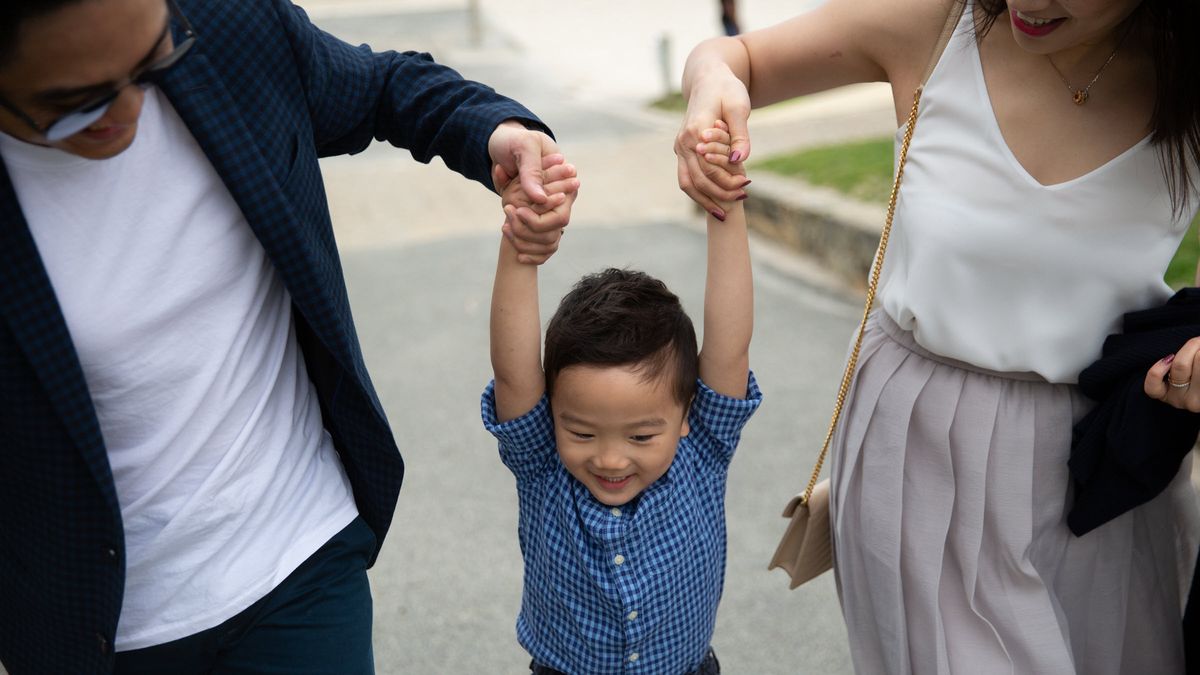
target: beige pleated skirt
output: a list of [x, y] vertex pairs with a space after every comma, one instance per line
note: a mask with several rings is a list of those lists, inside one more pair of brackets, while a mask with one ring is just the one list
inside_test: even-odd
[[1070, 501], [1067, 463], [1072, 426], [1090, 406], [1074, 385], [1051, 384], [1033, 375], [989, 372], [928, 353], [881, 311], [875, 311], [864, 336], [859, 371], [833, 446], [831, 477], [835, 570], [855, 669], [865, 675], [892, 673], [1019, 674], [1181, 674], [1183, 651], [1180, 622], [1197, 550], [1197, 502], [1190, 480], [1190, 459], [1164, 494], [1078, 539], [1069, 532], [1065, 518]]

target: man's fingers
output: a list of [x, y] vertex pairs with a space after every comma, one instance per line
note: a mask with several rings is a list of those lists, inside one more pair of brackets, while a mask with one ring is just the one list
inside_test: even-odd
[[492, 178], [495, 189], [498, 193], [503, 191], [512, 180], [512, 176], [499, 164], [493, 164], [492, 169]]
[[525, 193], [534, 203], [545, 203], [547, 196], [543, 186], [543, 162], [542, 145], [539, 138], [540, 134], [531, 133], [524, 136], [521, 140], [519, 148], [515, 150], [518, 172], [518, 178]]

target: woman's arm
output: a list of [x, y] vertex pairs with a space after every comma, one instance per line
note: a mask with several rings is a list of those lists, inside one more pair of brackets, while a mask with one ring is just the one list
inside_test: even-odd
[[680, 188], [707, 210], [721, 212], [719, 203], [736, 200], [741, 179], [702, 164], [694, 149], [700, 141], [699, 134], [722, 118], [729, 126], [732, 142], [731, 161], [737, 164], [750, 155], [748, 120], [751, 108], [806, 94], [860, 82], [889, 81], [897, 91], [903, 91], [907, 110], [907, 96], [918, 83], [955, 0], [830, 0], [819, 8], [774, 26], [735, 37], [710, 39], [695, 47], [685, 66], [682, 87], [689, 106], [675, 144]]

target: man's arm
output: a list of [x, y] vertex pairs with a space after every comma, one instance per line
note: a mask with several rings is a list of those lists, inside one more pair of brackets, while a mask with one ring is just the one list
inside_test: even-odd
[[514, 120], [532, 137], [548, 129], [530, 110], [481, 83], [466, 80], [451, 68], [435, 63], [429, 54], [413, 52], [373, 52], [367, 45], [353, 46], [315, 27], [304, 12], [287, 0], [271, 0], [289, 41], [305, 94], [313, 126], [316, 146], [321, 156], [361, 152], [376, 139], [410, 150], [418, 161], [426, 162], [439, 155], [451, 169], [492, 189], [491, 167], [495, 160], [489, 155], [489, 142], [496, 129], [507, 120]]
[[[409, 150], [417, 161], [427, 162], [439, 155], [451, 169], [500, 193], [511, 179], [519, 180], [530, 204], [513, 222], [514, 244], [520, 253], [534, 256], [557, 241], [561, 229], [568, 224], [575, 191], [566, 193], [564, 202], [551, 202], [543, 184], [541, 159], [559, 152], [548, 128], [529, 110], [485, 85], [462, 78], [455, 70], [435, 63], [430, 55], [413, 52], [374, 52], [366, 45], [354, 47], [315, 27], [304, 12], [287, 0], [272, 0], [285, 31], [303, 87], [314, 132], [314, 141], [320, 156], [362, 152], [375, 138]], [[491, 169], [497, 165], [503, 170], [499, 181]]]
[[[702, 381], [716, 392], [734, 398], [746, 397], [749, 368], [748, 352], [753, 328], [753, 285], [745, 216], [742, 201], [722, 205], [725, 215], [723, 223], [710, 213], [707, 217], [708, 246], [704, 317], [703, 347], [699, 356], [699, 370]], [[730, 165], [728, 160], [730, 136], [724, 123], [718, 121], [718, 127], [703, 133], [708, 140], [700, 150], [704, 159], [734, 173], [745, 173], [740, 165]]]

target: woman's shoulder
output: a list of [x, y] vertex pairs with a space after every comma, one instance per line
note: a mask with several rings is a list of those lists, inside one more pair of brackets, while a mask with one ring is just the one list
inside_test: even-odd
[[959, 19], [967, 4], [962, 0], [857, 0], [868, 6], [857, 10], [871, 13], [870, 17], [863, 20], [871, 32], [868, 43], [875, 52], [877, 60], [887, 73], [889, 82], [898, 90], [910, 91], [919, 84], [933, 58], [948, 20], [952, 17]]

